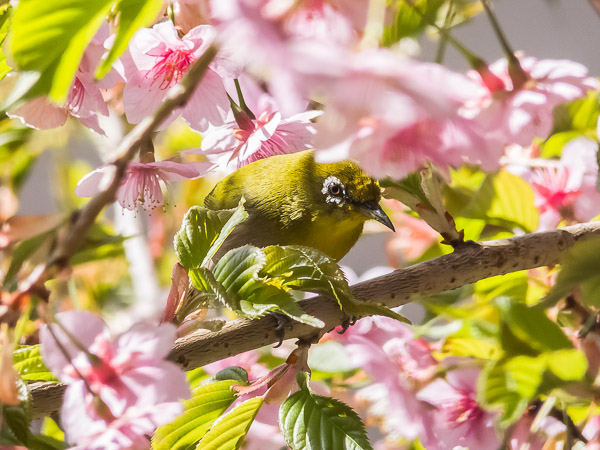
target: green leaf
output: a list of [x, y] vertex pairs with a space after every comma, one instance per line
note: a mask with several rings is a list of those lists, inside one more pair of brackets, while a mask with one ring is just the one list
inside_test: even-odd
[[191, 399], [184, 401], [184, 413], [169, 424], [161, 426], [155, 432], [152, 439], [152, 449], [157, 450], [175, 450], [192, 448], [208, 431], [213, 424], [235, 400], [235, 395], [230, 387], [241, 384], [239, 380], [223, 380], [199, 387], [194, 391]]
[[491, 362], [485, 367], [478, 379], [478, 402], [489, 409], [496, 409], [501, 411], [501, 426], [507, 426], [519, 419], [527, 407], [529, 400], [534, 397], [542, 381], [545, 364], [542, 358], [518, 356], [514, 358]]
[[9, 36], [10, 49], [19, 71], [30, 72], [38, 76], [32, 76], [30, 85], [27, 89], [27, 98], [48, 94], [52, 100], [61, 103], [65, 101], [85, 49], [92, 39], [115, 2], [114, 0], [25, 0], [20, 2], [13, 15], [12, 32]]
[[131, 38], [138, 29], [151, 23], [155, 20], [163, 4], [162, 0], [119, 0], [116, 6], [117, 20], [117, 27], [115, 40], [106, 58], [100, 65], [96, 73], [96, 78], [102, 78], [109, 72], [114, 62], [125, 50]]
[[124, 256], [124, 249], [123, 244], [129, 237], [114, 234], [106, 227], [96, 223], [92, 227], [79, 251], [70, 260], [71, 265], [83, 264], [87, 262], [110, 258], [115, 258]]
[[[548, 318], [544, 311], [538, 307], [528, 307], [521, 303], [513, 302], [506, 298], [500, 298], [496, 301], [501, 313], [501, 319], [510, 333], [524, 345], [538, 353], [557, 350], [572, 349], [573, 345], [557, 324]], [[506, 352], [511, 350], [505, 348]]]
[[512, 228], [516, 226], [527, 232], [532, 232], [537, 229], [539, 221], [539, 214], [534, 202], [534, 194], [532, 188], [521, 178], [504, 170], [488, 175], [465, 209], [460, 213], [465, 217], [469, 217], [486, 220], [491, 224]]
[[545, 303], [554, 303], [569, 294], [576, 286], [580, 286], [583, 301], [588, 305], [596, 307], [600, 307], [600, 292], [597, 288], [600, 284], [600, 239], [594, 239], [577, 243], [561, 257], [561, 270], [557, 276], [555, 284], [548, 295], [544, 298]]
[[[397, 0], [392, 2], [392, 6], [388, 6], [388, 13], [393, 15], [390, 25], [384, 28], [381, 40], [383, 46], [390, 46], [396, 43], [403, 38], [415, 35], [421, 32], [429, 24], [435, 22], [438, 10], [444, 2], [444, 0], [417, 0], [413, 2], [408, 2], [404, 0]], [[415, 7], [418, 8], [421, 14], [415, 11]]]
[[210, 430], [202, 439], [196, 448], [198, 450], [236, 450], [241, 447], [243, 440], [262, 405], [264, 400], [262, 397], [254, 397], [242, 403], [224, 416]]
[[495, 298], [505, 296], [516, 300], [523, 301], [527, 298], [528, 284], [529, 278], [525, 270], [504, 275], [489, 278], [481, 280], [474, 284], [474, 294], [483, 302], [489, 302]]
[[53, 381], [58, 382], [49, 369], [44, 365], [40, 352], [40, 344], [20, 348], [13, 352], [13, 366], [15, 370], [21, 377], [24, 381]]
[[190, 208], [184, 217], [181, 227], [174, 237], [174, 246], [179, 262], [188, 270], [200, 267], [206, 264], [218, 250], [225, 239], [231, 232], [235, 226], [248, 217], [241, 202], [237, 209], [214, 211], [203, 207], [197, 206]]
[[364, 426], [359, 416], [347, 405], [335, 399], [314, 394], [308, 386], [308, 373], [300, 372], [297, 377], [298, 383], [301, 389], [290, 396], [282, 404], [279, 411], [279, 422], [283, 432], [285, 440], [292, 450], [318, 449], [355, 450], [363, 450], [372, 449], [367, 437]]
[[24, 262], [29, 258], [48, 240], [54, 237], [56, 233], [56, 226], [55, 228], [35, 236], [22, 242], [17, 246], [12, 255], [12, 259], [3, 281], [4, 288], [11, 291], [15, 289], [17, 282], [16, 277]]
[[588, 367], [587, 360], [584, 354], [577, 350], [573, 349], [571, 350], [561, 350], [546, 354], [546, 359], [549, 370], [560, 379], [564, 381], [578, 381], [584, 379]]
[[0, 81], [13, 69], [9, 66], [6, 61], [6, 56], [3, 49], [5, 39], [7, 35], [9, 29], [10, 17], [10, 12], [11, 8], [9, 3], [0, 6]]
[[8, 431], [10, 436], [18, 440], [21, 444], [28, 445], [31, 434], [30, 430], [31, 416], [31, 396], [26, 384], [21, 380], [17, 380], [18, 397], [21, 402], [17, 405], [0, 405], [2, 412], [2, 433]]

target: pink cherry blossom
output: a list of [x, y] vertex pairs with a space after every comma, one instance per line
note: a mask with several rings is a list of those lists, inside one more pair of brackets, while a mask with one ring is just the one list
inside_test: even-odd
[[323, 89], [328, 101], [323, 118], [319, 120], [315, 145], [317, 160], [324, 162], [336, 161], [348, 158], [356, 159], [371, 175], [378, 177], [390, 176], [401, 178], [430, 161], [444, 168], [467, 162], [480, 164], [486, 169], [496, 168], [503, 149], [496, 142], [485, 139], [480, 124], [457, 114], [466, 101], [475, 97], [479, 91], [477, 85], [464, 76], [450, 71], [438, 65], [421, 63], [398, 57], [385, 49], [352, 56], [337, 75], [307, 77]]
[[[149, 211], [165, 203], [161, 185], [162, 183], [169, 192], [169, 181], [176, 181], [199, 178], [212, 169], [213, 165], [207, 163], [193, 162], [183, 163], [167, 160], [156, 162], [145, 163], [137, 162], [130, 162], [124, 177], [116, 195], [117, 200], [122, 207], [133, 211], [142, 208]], [[89, 197], [94, 195], [107, 187], [114, 177], [114, 165], [104, 165], [84, 176], [79, 182], [75, 189], [75, 194], [79, 197]]]
[[437, 379], [430, 383], [417, 394], [419, 399], [435, 406], [434, 419], [434, 424], [429, 435], [420, 436], [423, 446], [429, 450], [451, 450], [458, 446], [476, 449], [492, 449], [499, 448], [501, 442], [495, 428], [495, 414], [487, 412], [477, 403], [476, 394], [477, 379], [479, 374], [479, 369], [463, 369], [450, 371], [446, 376], [446, 380]]
[[587, 221], [600, 214], [600, 194], [596, 189], [596, 180], [598, 172], [598, 165], [596, 161], [597, 142], [588, 138], [582, 137], [571, 140], [563, 147], [561, 159], [557, 161], [538, 159], [525, 159], [509, 161], [511, 172], [517, 173], [531, 184], [535, 195], [535, 203], [540, 213], [540, 230], [553, 229], [563, 220], [568, 222]]
[[26, 125], [38, 129], [48, 129], [62, 126], [70, 115], [77, 118], [82, 124], [102, 135], [106, 134], [99, 126], [98, 113], [107, 117], [109, 112], [100, 90], [113, 87], [117, 79], [117, 75], [111, 71], [101, 82], [96, 82], [94, 77], [95, 69], [105, 52], [104, 43], [109, 38], [109, 29], [108, 24], [104, 23], [86, 49], [76, 73], [72, 86], [68, 94], [66, 103], [62, 106], [54, 105], [44, 97], [39, 97], [26, 102], [15, 110], [9, 113], [10, 117], [18, 118]]
[[343, 49], [355, 42], [358, 34], [344, 14], [334, 3], [321, 0], [312, 0], [296, 2], [273, 0], [212, 0], [211, 7], [214, 17], [217, 22], [226, 46], [237, 63], [267, 82], [272, 94], [276, 97], [283, 115], [288, 116], [302, 112], [310, 90], [309, 80], [301, 81], [304, 73], [331, 71], [345, 56]]
[[80, 449], [119, 448], [132, 449], [149, 448], [149, 443], [144, 436], [152, 433], [155, 428], [174, 419], [184, 409], [178, 400], [190, 397], [190, 391], [183, 372], [174, 364], [164, 360], [175, 340], [175, 327], [170, 324], [154, 325], [139, 323], [124, 333], [111, 337], [103, 321], [96, 315], [83, 311], [70, 311], [56, 315], [62, 327], [55, 324], [45, 326], [41, 329], [40, 337], [44, 362], [57, 377], [68, 386], [66, 391], [61, 414], [61, 421], [69, 441], [78, 443]]
[[485, 82], [477, 72], [471, 72], [470, 76], [481, 84], [481, 97], [462, 110], [466, 117], [475, 118], [487, 131], [486, 136], [490, 139], [496, 139], [505, 144], [529, 145], [534, 137], [546, 138], [553, 126], [553, 110], [555, 106], [585, 96], [587, 91], [599, 88], [599, 83], [594, 78], [587, 76], [587, 68], [580, 64], [566, 60], [537, 60], [536, 58], [519, 56], [519, 61], [527, 79], [515, 85], [509, 74], [509, 65], [505, 59], [500, 60], [490, 66], [489, 71], [497, 82], [493, 85]]
[[240, 125], [235, 122], [231, 122], [223, 126], [211, 128], [204, 134], [200, 150], [209, 155], [221, 155], [217, 160], [221, 166], [234, 170], [244, 165], [260, 159], [279, 154], [290, 153], [312, 148], [312, 138], [316, 131], [310, 120], [320, 115], [321, 111], [310, 111], [294, 115], [284, 120], [280, 113], [266, 110], [261, 113], [255, 121], [248, 118]]
[[363, 370], [373, 381], [375, 386], [383, 386], [384, 395], [378, 396], [375, 391], [369, 390], [362, 398], [371, 398], [373, 408], [370, 413], [381, 417], [385, 431], [395, 438], [413, 439], [417, 437], [427, 435], [430, 431], [431, 407], [417, 398], [416, 393], [421, 384], [432, 377], [437, 366], [436, 362], [432, 356], [430, 345], [423, 339], [414, 339], [410, 330], [403, 324], [392, 319], [381, 317], [371, 317], [362, 319], [340, 336], [331, 335], [331, 337], [342, 342], [349, 359], [354, 366]]
[[[131, 123], [138, 123], [153, 112], [162, 103], [169, 88], [181, 80], [191, 64], [204, 53], [215, 39], [215, 29], [209, 25], [201, 25], [194, 28], [180, 39], [171, 21], [166, 21], [157, 24], [151, 29], [144, 28], [137, 32], [130, 43], [128, 51], [122, 59], [124, 75], [126, 82], [123, 94], [124, 107], [127, 120]], [[162, 124], [163, 128], [180, 115], [191, 127], [199, 131], [204, 131], [210, 124], [219, 125], [223, 123], [229, 109], [229, 103], [221, 77], [233, 75], [228, 70], [228, 63], [219, 56], [210, 65], [186, 106], [178, 109]]]

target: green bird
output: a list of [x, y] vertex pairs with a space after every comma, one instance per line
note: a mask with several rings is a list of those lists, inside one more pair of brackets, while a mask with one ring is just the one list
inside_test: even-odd
[[204, 203], [207, 208], [214, 210], [235, 208], [243, 196], [248, 214], [247, 220], [237, 226], [216, 255], [216, 260], [230, 249], [249, 244], [259, 247], [271, 245], [297, 245], [308, 246], [319, 250], [335, 260], [340, 260], [354, 245], [362, 233], [364, 224], [368, 220], [373, 219], [395, 231], [392, 223], [379, 204], [381, 197], [381, 189], [378, 182], [365, 173], [355, 162], [315, 163], [313, 150], [291, 153], [259, 160], [242, 167], [219, 182], [207, 196]]

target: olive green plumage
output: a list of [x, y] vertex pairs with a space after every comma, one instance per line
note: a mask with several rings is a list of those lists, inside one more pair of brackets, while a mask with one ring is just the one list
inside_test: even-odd
[[366, 220], [374, 219], [393, 229], [392, 224], [379, 205], [381, 191], [378, 183], [362, 171], [356, 163], [349, 161], [327, 164], [315, 163], [312, 150], [263, 159], [244, 166], [218, 183], [205, 199], [205, 207], [215, 210], [235, 208], [243, 196], [249, 216], [247, 220], [234, 229], [219, 252], [218, 257], [228, 250], [247, 244], [263, 247], [269, 245], [303, 245], [313, 247], [338, 260], [348, 252], [359, 238]]

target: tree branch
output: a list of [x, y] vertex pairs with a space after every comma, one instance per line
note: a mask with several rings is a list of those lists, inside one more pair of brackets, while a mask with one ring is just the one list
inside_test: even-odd
[[120, 187], [128, 165], [138, 151], [140, 145], [145, 142], [160, 125], [176, 108], [184, 106], [191, 96], [218, 51], [215, 47], [211, 45], [201, 57], [192, 64], [181, 82], [170, 89], [163, 102], [151, 116], [147, 117], [134, 128], [121, 142], [116, 152], [119, 156], [111, 163], [115, 168], [115, 172], [110, 184], [106, 189], [96, 195], [81, 209], [75, 211], [72, 215], [72, 221], [69, 229], [58, 242], [57, 247], [45, 265], [42, 271], [37, 272], [36, 280], [30, 280], [29, 285], [33, 285], [47, 280], [55, 276], [56, 272], [68, 266], [70, 258], [77, 252], [84, 242], [88, 232], [103, 208], [114, 201], [117, 191]]
[[[533, 268], [558, 264], [562, 254], [580, 240], [600, 237], [600, 222], [591, 222], [571, 226], [556, 230], [534, 233], [511, 238], [480, 243], [468, 242], [450, 254], [429, 260], [353, 286], [353, 293], [358, 300], [379, 302], [391, 307], [396, 307], [428, 295], [440, 293], [490, 277]], [[274, 330], [275, 320], [269, 316], [254, 320], [235, 319], [216, 332], [195, 333], [177, 340], [168, 358], [188, 370], [247, 351], [274, 344], [279, 340]], [[30, 385], [33, 398], [33, 416], [38, 417], [48, 414], [59, 408], [64, 386], [50, 383], [34, 383]], [[300, 302], [306, 312], [324, 321], [328, 330], [340, 325], [345, 318], [336, 301], [320, 296]], [[291, 328], [285, 329], [285, 339], [296, 338], [309, 338], [315, 335], [316, 329], [293, 321]]]

